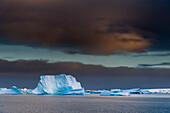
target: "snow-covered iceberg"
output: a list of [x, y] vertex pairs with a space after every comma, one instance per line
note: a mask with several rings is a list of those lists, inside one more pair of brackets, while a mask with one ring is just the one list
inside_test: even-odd
[[82, 88], [80, 83], [76, 81], [76, 79], [74, 77], [70, 75], [61, 74], [59, 75], [50, 75], [40, 76], [40, 80], [36, 88], [30, 93], [35, 94], [44, 95], [42, 94], [57, 95], [84, 95], [84, 88]]
[[0, 94], [7, 94], [16, 95], [21, 94], [19, 95], [24, 94], [20, 91], [22, 90], [20, 90], [15, 86], [13, 86], [12, 89], [2, 88], [0, 88]]

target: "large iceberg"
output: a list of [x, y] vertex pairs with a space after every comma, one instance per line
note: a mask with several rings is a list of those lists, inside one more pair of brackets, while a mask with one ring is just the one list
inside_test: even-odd
[[76, 81], [76, 80], [73, 76], [69, 75], [61, 74], [59, 75], [50, 75], [40, 76], [40, 80], [37, 86], [31, 93], [34, 94], [38, 94], [43, 95], [41, 94], [57, 95], [84, 95], [84, 88], [82, 88], [80, 83]]
[[24, 94], [15, 86], [13, 86], [12, 89], [2, 88], [0, 88], [0, 94], [9, 94], [16, 95], [21, 94], [19, 95]]

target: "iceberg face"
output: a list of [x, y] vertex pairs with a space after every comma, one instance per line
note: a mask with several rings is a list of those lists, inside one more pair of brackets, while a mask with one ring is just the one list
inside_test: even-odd
[[69, 75], [62, 74], [60, 75], [50, 75], [42, 76], [41, 75], [40, 80], [37, 86], [32, 92], [32, 94], [48, 94], [55, 95], [72, 94], [84, 94], [84, 89], [82, 88], [80, 83], [76, 81], [76, 80], [73, 76]]
[[24, 94], [15, 86], [13, 86], [12, 89], [0, 88], [0, 94], [9, 94], [13, 95]]
[[62, 94], [64, 95], [84, 95], [85, 94], [84, 89], [83, 87], [82, 89], [72, 90], [67, 93]]

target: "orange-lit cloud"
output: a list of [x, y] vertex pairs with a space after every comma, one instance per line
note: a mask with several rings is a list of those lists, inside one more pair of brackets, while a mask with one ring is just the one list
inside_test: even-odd
[[[105, 1], [101, 0], [75, 0], [71, 1], [65, 0], [0, 0], [0, 36], [7, 40], [17, 43], [25, 44], [31, 46], [38, 46], [52, 48], [57, 48], [71, 54], [79, 53], [84, 54], [104, 55], [113, 54], [120, 52], [126, 51], [131, 52], [143, 52], [153, 44], [152, 39], [155, 34], [151, 31], [138, 27], [144, 25], [149, 27], [151, 21], [150, 20], [151, 16], [147, 15], [151, 13], [154, 15], [156, 14], [152, 12], [152, 9], [145, 6], [145, 2], [138, 1], [135, 5], [135, 0], [132, 0], [133, 2], [128, 1], [112, 0]], [[147, 12], [145, 11], [147, 8]]]

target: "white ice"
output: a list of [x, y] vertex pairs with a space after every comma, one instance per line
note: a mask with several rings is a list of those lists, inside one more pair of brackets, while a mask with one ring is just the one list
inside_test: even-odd
[[82, 94], [80, 95], [84, 94], [84, 89], [82, 88], [80, 83], [76, 81], [76, 80], [73, 76], [69, 75], [61, 74], [59, 75], [48, 75], [42, 76], [41, 75], [40, 80], [37, 86], [32, 92], [32, 94], [47, 94], [56, 95], [71, 94], [69, 95], [74, 94]]
[[24, 94], [15, 86], [13, 86], [12, 89], [2, 88], [0, 88], [0, 94], [9, 94], [13, 95]]

